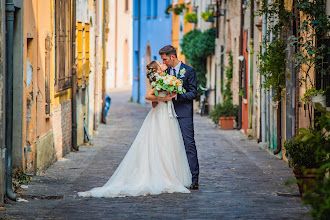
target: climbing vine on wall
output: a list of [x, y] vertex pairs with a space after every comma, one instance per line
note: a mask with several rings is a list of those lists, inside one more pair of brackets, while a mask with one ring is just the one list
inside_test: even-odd
[[190, 65], [196, 70], [198, 87], [198, 100], [201, 93], [199, 86], [206, 87], [206, 80], [205, 73], [207, 72], [206, 67], [206, 63], [207, 57], [214, 53], [215, 45], [216, 28], [212, 28], [202, 32], [199, 30], [195, 29], [191, 31], [184, 35], [181, 44], [182, 52], [185, 56]]
[[232, 96], [231, 84], [233, 79], [233, 56], [231, 51], [229, 51], [228, 54], [228, 66], [226, 67], [226, 71], [225, 73], [227, 81], [226, 82], [225, 89], [223, 94], [225, 102], [227, 100], [231, 102], [233, 97]]

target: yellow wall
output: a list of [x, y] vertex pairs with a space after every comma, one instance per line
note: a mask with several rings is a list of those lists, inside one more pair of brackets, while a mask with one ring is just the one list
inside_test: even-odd
[[[184, 62], [187, 62], [185, 61], [185, 57], [179, 50], [179, 32], [180, 16], [172, 12], [172, 42], [173, 46], [177, 49], [178, 55], [178, 59]], [[184, 22], [184, 34], [188, 33], [189, 32], [193, 29], [193, 26], [194, 24], [188, 22]], [[186, 4], [187, 10], [187, 12], [192, 13], [193, 11], [192, 3], [188, 3], [190, 4]], [[185, 3], [185, 0], [179, 0], [178, 3], [179, 4]], [[173, 7], [175, 7], [174, 4]]]

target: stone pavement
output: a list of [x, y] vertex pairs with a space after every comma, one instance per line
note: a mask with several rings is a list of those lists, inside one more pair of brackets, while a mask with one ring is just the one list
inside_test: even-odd
[[237, 130], [225, 131], [215, 127], [207, 117], [195, 116], [195, 122], [196, 142], [198, 150], [200, 163], [200, 189], [189, 194], [165, 194], [156, 196], [115, 198], [82, 198], [77, 196], [77, 191], [84, 191], [97, 186], [101, 186], [107, 181], [122, 159], [133, 141], [150, 108], [151, 107], [128, 102], [130, 96], [128, 91], [115, 91], [110, 93], [112, 104], [106, 125], [100, 125], [98, 129], [99, 135], [93, 141], [93, 146], [82, 146], [79, 151], [71, 153], [61, 160], [57, 162], [41, 175], [34, 178], [22, 196], [28, 202], [10, 202], [5, 205], [6, 210], [0, 212], [0, 219], [308, 219], [308, 209], [302, 205], [296, 185], [286, 186], [283, 181], [293, 177], [292, 171], [284, 161], [280, 160], [266, 151], [259, 149], [257, 143], [253, 140], [249, 140]]

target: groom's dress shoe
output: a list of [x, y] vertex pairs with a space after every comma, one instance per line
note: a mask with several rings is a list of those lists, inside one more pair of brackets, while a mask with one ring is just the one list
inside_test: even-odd
[[199, 187], [199, 185], [197, 181], [196, 181], [192, 183], [190, 187], [191, 190], [197, 190]]

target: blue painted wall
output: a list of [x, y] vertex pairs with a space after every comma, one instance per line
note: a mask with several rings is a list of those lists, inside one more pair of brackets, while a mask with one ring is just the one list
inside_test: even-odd
[[[171, 0], [133, 0], [133, 5], [134, 9], [133, 14], [133, 79], [132, 98], [134, 102], [138, 102], [145, 105], [146, 85], [146, 70], [145, 72], [147, 49], [149, 44], [151, 51], [151, 60], [157, 60], [161, 61], [158, 51], [164, 46], [172, 43], [171, 37], [172, 25], [172, 16], [164, 14], [168, 5], [171, 4]], [[139, 63], [140, 65], [140, 75], [138, 72]], [[139, 15], [139, 8], [140, 10], [140, 18]], [[139, 24], [140, 26], [140, 32], [139, 29]]]

